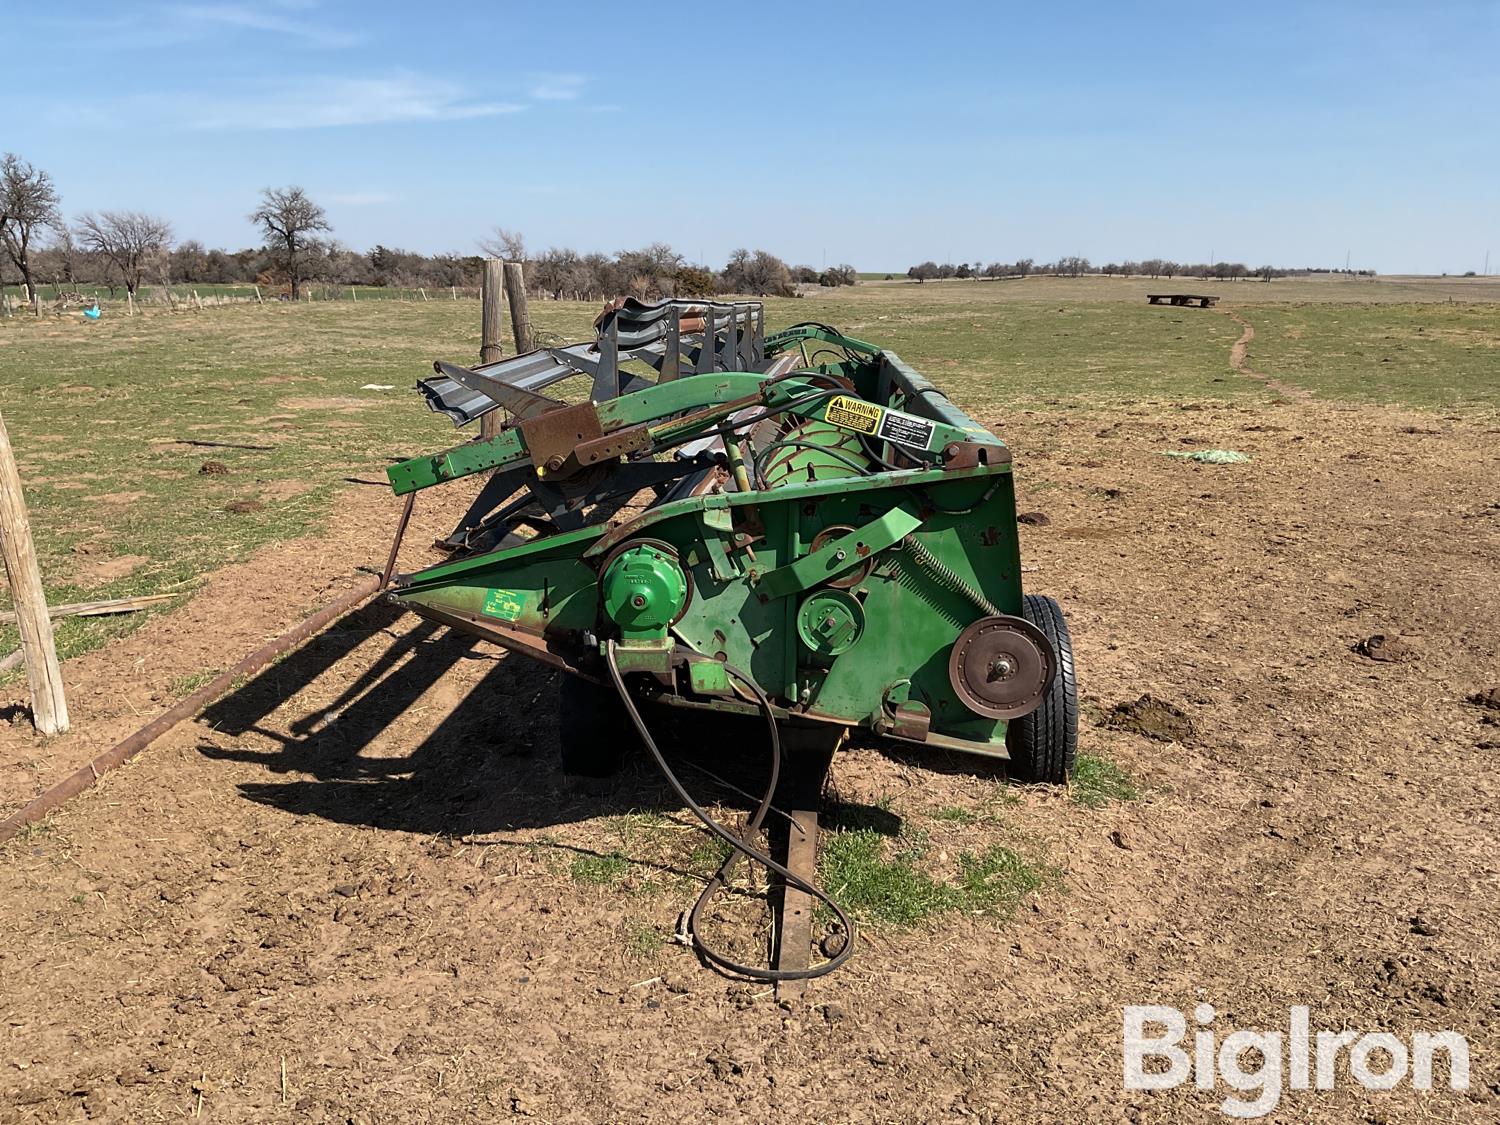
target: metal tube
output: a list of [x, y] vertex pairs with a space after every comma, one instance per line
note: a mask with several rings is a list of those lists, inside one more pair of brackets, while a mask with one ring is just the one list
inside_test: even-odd
[[415, 500], [417, 494], [413, 492], [408, 494], [393, 539], [386, 564], [380, 580], [380, 590], [389, 585], [395, 568], [399, 551], [412, 514]]

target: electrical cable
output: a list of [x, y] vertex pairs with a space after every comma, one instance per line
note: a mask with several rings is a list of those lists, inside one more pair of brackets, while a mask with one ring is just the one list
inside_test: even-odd
[[[844, 340], [843, 333], [833, 327], [823, 323], [809, 321], [796, 324], [789, 327], [786, 331], [792, 331], [799, 328], [815, 328]], [[837, 347], [843, 352], [846, 362], [853, 363], [868, 362], [868, 356], [861, 356], [848, 345], [840, 343], [831, 345]], [[815, 359], [818, 352], [814, 352]]]
[[[612, 681], [645, 746], [677, 796], [712, 834], [734, 849], [710, 879], [688, 914], [687, 933], [699, 955], [728, 972], [756, 980], [781, 981], [814, 979], [836, 970], [853, 955], [856, 928], [844, 909], [825, 892], [765, 854], [748, 841], [761, 829], [779, 781], [782, 751], [774, 710], [765, 693], [743, 672], [725, 663], [725, 671], [751, 690], [769, 726], [772, 751], [771, 776], [767, 790], [739, 836], [712, 818], [688, 793], [652, 737], [625, 684], [616, 659], [616, 643], [612, 638], [605, 645], [605, 659]], [[794, 888], [821, 901], [834, 913], [846, 937], [842, 950], [822, 964], [805, 969], [772, 969], [741, 964], [711, 948], [699, 932], [701, 916], [708, 903], [728, 886], [729, 877], [742, 855], [781, 877], [786, 887]]]

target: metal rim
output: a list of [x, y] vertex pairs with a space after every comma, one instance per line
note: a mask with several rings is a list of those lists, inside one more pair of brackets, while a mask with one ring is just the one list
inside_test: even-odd
[[1057, 661], [1052, 645], [1040, 629], [1017, 615], [984, 616], [966, 628], [954, 644], [949, 659], [949, 682], [960, 701], [973, 712], [993, 719], [1014, 720], [1038, 708], [1055, 673]]

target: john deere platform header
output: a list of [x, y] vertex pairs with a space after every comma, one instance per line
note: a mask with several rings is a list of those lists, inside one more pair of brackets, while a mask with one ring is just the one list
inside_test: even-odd
[[[512, 418], [497, 436], [395, 465], [388, 473], [398, 495], [484, 471], [493, 474], [452, 539], [454, 560], [398, 579], [394, 597], [414, 612], [570, 671], [562, 723], [564, 768], [574, 773], [608, 773], [623, 752], [618, 732], [601, 732], [577, 695], [618, 685], [627, 706], [645, 700], [689, 709], [766, 715], [780, 731], [861, 728], [891, 742], [1007, 758], [1012, 776], [1059, 783], [1070, 771], [1075, 754], [1076, 696], [1068, 632], [1055, 601], [1022, 591], [1010, 450], [894, 354], [820, 324], [806, 323], [766, 336], [760, 303], [625, 302], [606, 308], [593, 343], [537, 351], [470, 370], [442, 363], [419, 387], [431, 406], [463, 425], [500, 408]], [[571, 380], [589, 387], [571, 403], [543, 392]]]

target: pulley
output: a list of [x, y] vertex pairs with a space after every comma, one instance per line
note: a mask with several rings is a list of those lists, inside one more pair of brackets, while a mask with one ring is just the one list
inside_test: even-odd
[[1056, 656], [1050, 643], [1040, 629], [1021, 617], [1009, 615], [985, 616], [967, 627], [955, 642], [949, 658], [949, 678], [955, 694], [969, 710], [989, 718], [1011, 720], [1024, 716], [1039, 707], [1056, 668]]
[[799, 607], [796, 622], [798, 634], [804, 645], [817, 656], [827, 658], [837, 657], [852, 648], [863, 634], [865, 623], [864, 610], [858, 599], [843, 589], [824, 588], [811, 593]]

